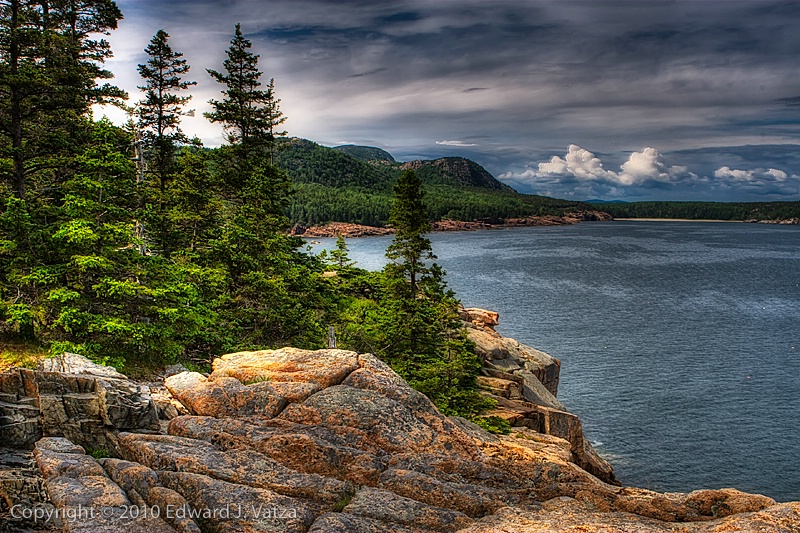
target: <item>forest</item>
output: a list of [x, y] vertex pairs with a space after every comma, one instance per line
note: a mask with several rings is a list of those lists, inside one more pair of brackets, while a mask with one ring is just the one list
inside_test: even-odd
[[658, 202], [606, 203], [594, 204], [596, 208], [609, 213], [616, 218], [674, 218], [698, 220], [763, 221], [776, 221], [800, 218], [800, 202], [687, 202]]
[[[220, 94], [204, 117], [224, 127], [226, 144], [209, 150], [179, 125], [191, 96], [193, 70], [162, 29], [142, 45], [147, 59], [138, 66], [141, 94], [127, 95], [113, 84], [104, 63], [112, 51], [103, 37], [116, 28], [122, 14], [113, 0], [1, 0], [0, 13], [0, 369], [11, 364], [34, 364], [37, 357], [69, 351], [121, 369], [132, 376], [147, 376], [176, 361], [194, 369], [207, 369], [211, 359], [227, 352], [282, 347], [323, 348], [333, 327], [340, 348], [372, 352], [386, 361], [412, 385], [429, 396], [444, 413], [467, 416], [486, 424], [479, 414], [492, 405], [475, 390], [480, 363], [458, 317], [458, 301], [447, 285], [426, 237], [430, 227], [424, 186], [412, 168], [383, 175], [374, 214], [366, 210], [363, 216], [393, 224], [397, 233], [387, 252], [390, 264], [381, 272], [364, 272], [350, 261], [344, 239], [329, 253], [311, 255], [302, 240], [288, 233], [297, 196], [319, 193], [313, 172], [294, 183], [287, 174], [292, 154], [274, 84], [259, 68], [259, 55], [236, 24], [222, 65], [206, 71], [219, 84]], [[91, 106], [109, 102], [127, 109], [131, 120], [123, 127], [92, 117]], [[365, 177], [341, 175], [342, 193], [357, 195], [370, 187]], [[338, 201], [321, 192], [309, 216], [322, 217], [320, 209]]]
[[562, 215], [567, 212], [589, 210], [594, 208], [588, 204], [533, 195], [521, 194], [497, 180], [477, 163], [461, 158], [444, 158], [433, 161], [416, 161], [404, 164], [396, 162], [390, 155], [376, 148], [347, 146], [332, 148], [325, 147], [304, 139], [288, 139], [276, 155], [275, 164], [287, 173], [294, 191], [287, 213], [292, 224], [311, 226], [333, 221], [379, 226], [387, 225], [392, 198], [392, 185], [402, 171], [413, 167], [426, 189], [426, 202], [429, 218], [434, 221], [446, 219], [466, 221], [548, 215]]

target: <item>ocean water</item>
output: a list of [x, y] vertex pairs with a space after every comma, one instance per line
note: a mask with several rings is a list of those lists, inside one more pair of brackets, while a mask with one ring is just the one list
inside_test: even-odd
[[[622, 483], [665, 492], [727, 487], [768, 495], [780, 501], [800, 500], [800, 227], [751, 224], [618, 221], [567, 226], [431, 234], [435, 252], [462, 304], [499, 311], [499, 332], [562, 359], [559, 399], [582, 418], [586, 434], [601, 454], [611, 462]], [[348, 239], [352, 258], [363, 268], [380, 269], [384, 263], [383, 253], [391, 238]], [[333, 240], [323, 239], [314, 248], [333, 248]]]

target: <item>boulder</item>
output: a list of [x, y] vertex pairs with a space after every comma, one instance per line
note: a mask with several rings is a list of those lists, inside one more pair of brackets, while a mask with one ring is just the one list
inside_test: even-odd
[[12, 368], [0, 374], [0, 446], [32, 450], [35, 442], [42, 437], [39, 404], [34, 372], [30, 370], [17, 368]]
[[697, 511], [700, 515], [720, 518], [742, 513], [749, 513], [764, 510], [778, 503], [773, 499], [762, 495], [744, 493], [732, 488], [715, 490], [699, 490], [693, 492], [681, 499], [681, 503]]
[[116, 453], [116, 433], [122, 430], [158, 431], [158, 413], [147, 385], [134, 383], [112, 368], [95, 364], [83, 356], [65, 353], [57, 357], [40, 361], [38, 371], [13, 368], [0, 375], [0, 445], [30, 450], [40, 437], [65, 437], [92, 450], [105, 450], [109, 453]]
[[512, 366], [509, 359], [515, 361], [517, 365], [533, 374], [548, 391], [555, 397], [557, 393], [560, 368], [560, 361], [550, 355], [522, 344], [511, 338], [500, 337], [496, 333], [470, 327], [467, 330], [468, 338], [475, 343], [475, 353], [490, 365], [494, 365], [494, 361], [503, 361], [499, 365]]
[[[34, 455], [44, 478], [48, 493], [58, 511], [63, 531], [74, 533], [115, 533], [121, 531], [133, 533], [176, 533], [175, 529], [164, 521], [150, 514], [131, 513], [131, 509], [134, 504], [128, 497], [123, 489], [107, 476], [102, 466], [91, 457], [84, 454], [82, 448], [62, 438], [44, 438], [37, 443]], [[58, 522], [52, 520], [39, 525], [46, 526], [58, 526]]]
[[313, 383], [323, 388], [341, 383], [350, 373], [358, 368], [358, 354], [350, 351], [332, 349], [326, 350], [309, 351], [292, 348], [285, 348], [278, 350], [269, 350], [250, 352], [241, 352], [224, 355], [213, 362], [213, 371], [210, 377], [213, 381], [220, 377], [233, 377], [246, 384], [260, 381]]
[[281, 495], [270, 490], [221, 481], [208, 476], [184, 472], [160, 472], [159, 477], [164, 486], [182, 495], [189, 506], [183, 514], [176, 508], [176, 515], [192, 513], [198, 514], [211, 530], [222, 533], [247, 532], [305, 533], [314, 521], [314, 514], [308, 504], [297, 499]]
[[210, 379], [196, 372], [183, 372], [169, 377], [165, 381], [165, 385], [172, 395], [179, 400], [191, 414], [221, 418], [255, 416], [274, 417], [286, 406], [286, 399], [267, 383], [258, 383], [247, 387], [236, 378], [220, 376]]
[[460, 318], [464, 321], [470, 323], [479, 328], [483, 329], [494, 330], [494, 326], [499, 325], [499, 314], [496, 312], [486, 310], [478, 308], [461, 308], [459, 311]]
[[155, 470], [188, 472], [206, 475], [223, 481], [267, 489], [286, 495], [330, 502], [337, 502], [352, 488], [350, 483], [314, 474], [306, 474], [284, 466], [266, 455], [250, 450], [239, 450], [221, 451], [208, 443], [180, 437], [157, 435], [120, 434], [120, 446], [126, 459], [138, 462]]
[[[96, 532], [178, 531], [182, 533], [217, 532], [293, 531], [422, 533], [426, 532], [643, 531], [790, 531], [800, 520], [800, 504], [777, 505], [772, 499], [725, 489], [671, 495], [613, 485], [613, 470], [588, 446], [578, 417], [564, 410], [525, 360], [507, 355], [499, 365], [487, 365], [480, 384], [498, 403], [496, 411], [517, 424], [508, 435], [492, 435], [467, 420], [446, 417], [375, 356], [335, 350], [307, 351], [286, 349], [238, 354], [217, 364], [210, 378], [186, 371], [169, 377], [167, 385], [192, 414], [170, 416], [162, 435], [145, 428], [119, 433], [117, 427], [136, 421], [136, 404], [126, 407], [124, 398], [136, 385], [123, 378], [81, 373], [37, 372], [1, 375], [2, 401], [41, 401], [41, 418], [57, 419], [59, 424], [100, 428], [113, 437], [119, 458], [94, 459], [85, 453], [87, 447], [58, 436], [39, 439], [34, 454], [45, 485], [57, 510], [95, 509], [103, 512], [102, 520], [63, 522], [63, 531]], [[125, 516], [123, 510], [132, 506], [170, 511], [167, 519]]]
[[[336, 385], [328, 388], [312, 396], [302, 404], [292, 404], [283, 411], [279, 418], [306, 425], [322, 425], [329, 428], [357, 448], [374, 453], [381, 451], [391, 453], [410, 451], [435, 450], [443, 452], [470, 453], [466, 437], [459, 434], [439, 433], [422, 417], [408, 406], [372, 390], [359, 389], [344, 385]], [[449, 423], [443, 416], [439, 415], [442, 423]]]
[[359, 485], [376, 485], [385, 465], [386, 461], [373, 454], [354, 448], [336, 445], [314, 436], [302, 433], [286, 433], [272, 436], [258, 442], [254, 448], [287, 467], [306, 473], [312, 473], [347, 481], [351, 481]]
[[426, 533], [432, 530], [423, 530], [417, 527], [411, 529], [395, 523], [368, 518], [347, 513], [337, 513], [327, 513], [319, 517], [312, 525], [308, 533], [419, 533]]
[[387, 470], [381, 475], [379, 486], [401, 496], [411, 498], [435, 506], [444, 507], [459, 511], [470, 517], [479, 517], [489, 514], [506, 505], [510, 501], [520, 502], [521, 498], [479, 485], [441, 481], [422, 473], [411, 470], [392, 469]]
[[38, 364], [37, 370], [44, 372], [52, 372], [75, 375], [79, 375], [84, 374], [99, 377], [118, 379], [128, 379], [112, 367], [100, 365], [95, 363], [83, 356], [76, 354], [65, 352], [61, 354], [51, 358], [42, 359]]

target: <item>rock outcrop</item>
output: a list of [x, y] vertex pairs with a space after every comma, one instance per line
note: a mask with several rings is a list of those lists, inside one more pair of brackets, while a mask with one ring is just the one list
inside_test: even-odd
[[[56, 527], [67, 532], [315, 532], [378, 533], [586, 531], [796, 531], [800, 526], [800, 503], [778, 505], [772, 499], [729, 489], [665, 495], [606, 483], [580, 466], [573, 441], [555, 436], [556, 409], [549, 408], [550, 435], [520, 424], [508, 435], [492, 435], [463, 419], [444, 417], [431, 403], [373, 355], [338, 350], [307, 351], [288, 349], [230, 354], [215, 361], [213, 374], [205, 376], [186, 371], [166, 378], [166, 386], [190, 414], [179, 415], [165, 408], [158, 411], [171, 418], [160, 433], [137, 430], [115, 433], [114, 457], [96, 459], [73, 441], [63, 437], [43, 437], [36, 442], [33, 454], [51, 503], [33, 506], [48, 511], [33, 516], [25, 527]], [[129, 387], [124, 376], [102, 377], [98, 372], [78, 376], [120, 381], [123, 391]], [[62, 374], [64, 380], [76, 379], [76, 374]]]
[[[454, 231], [472, 231], [519, 227], [570, 225], [585, 221], [609, 221], [614, 219], [608, 213], [597, 211], [580, 211], [568, 213], [562, 216], [549, 215], [502, 219], [494, 218], [470, 221], [442, 220], [432, 222], [432, 230], [437, 232]], [[335, 238], [339, 236], [350, 238], [391, 235], [395, 233], [393, 228], [369, 226], [343, 222], [330, 222], [323, 225], [306, 227], [301, 225], [294, 226], [291, 230], [291, 234], [312, 238]]]
[[32, 449], [36, 441], [43, 437], [53, 436], [64, 437], [91, 450], [104, 450], [108, 453], [114, 453], [116, 446], [116, 435], [121, 431], [159, 431], [158, 413], [148, 387], [130, 380], [112, 368], [95, 364], [82, 356], [66, 353], [58, 357], [41, 361], [38, 370], [14, 368], [0, 374], [0, 446], [23, 449]]
[[493, 327], [499, 324], [499, 313], [476, 308], [467, 308], [460, 311], [462, 320], [467, 330], [469, 338], [475, 343], [475, 350], [483, 362], [482, 375], [477, 380], [486, 395], [497, 401], [497, 407], [487, 414], [505, 419], [513, 427], [522, 427], [569, 441], [574, 463], [607, 483], [617, 484], [611, 465], [599, 456], [584, 436], [580, 419], [569, 411], [556, 397], [561, 364], [559, 360], [545, 353], [498, 334]]

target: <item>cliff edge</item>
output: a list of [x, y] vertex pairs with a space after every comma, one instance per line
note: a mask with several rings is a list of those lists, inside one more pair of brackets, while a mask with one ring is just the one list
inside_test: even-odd
[[[730, 489], [697, 491], [690, 494], [663, 494], [608, 484], [581, 467], [575, 441], [541, 432], [542, 415], [518, 414], [516, 404], [499, 412], [520, 422], [509, 435], [492, 435], [466, 421], [443, 416], [426, 397], [413, 389], [375, 356], [340, 350], [307, 351], [288, 348], [278, 350], [234, 353], [216, 359], [210, 376], [184, 371], [165, 378], [166, 391], [134, 382], [76, 356], [63, 356], [48, 369], [34, 371], [14, 369], [0, 375], [3, 446], [32, 447], [38, 477], [26, 482], [42, 486], [39, 502], [14, 492], [15, 479], [0, 475], [0, 505], [6, 528], [55, 528], [70, 532], [349, 532], [368, 533], [596, 531], [680, 532], [800, 530], [800, 503], [778, 504], [772, 499]], [[520, 379], [492, 378], [519, 384], [518, 392], [525, 399], [525, 386], [553, 403], [557, 376], [551, 364], [524, 364], [512, 371], [505, 356], [491, 365]], [[505, 384], [486, 382], [489, 394]]]

